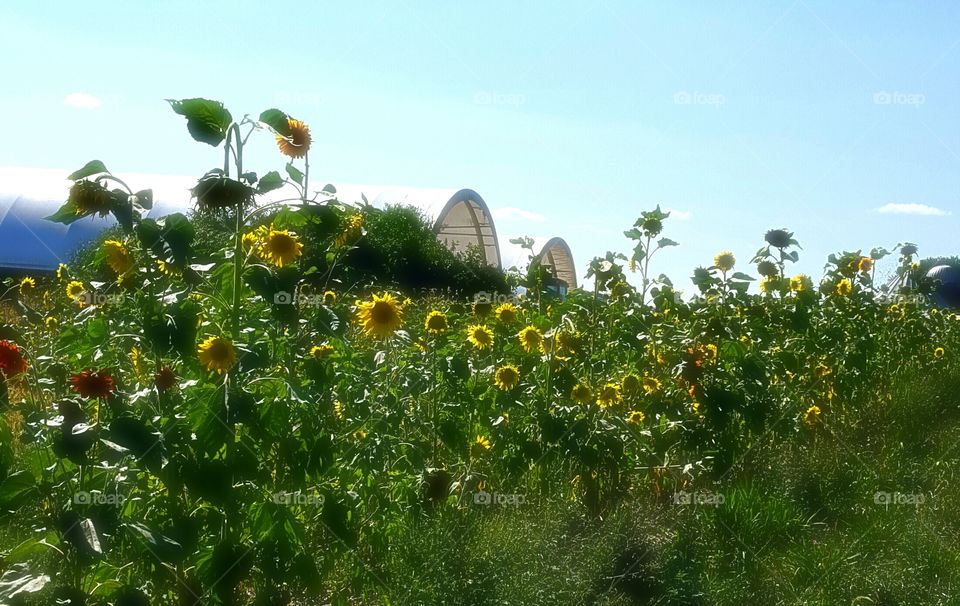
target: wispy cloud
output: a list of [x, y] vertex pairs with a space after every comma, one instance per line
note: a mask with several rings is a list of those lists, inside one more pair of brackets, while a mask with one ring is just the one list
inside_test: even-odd
[[491, 210], [494, 218], [498, 220], [522, 219], [523, 220], [542, 223], [546, 221], [546, 217], [538, 213], [514, 207], [501, 207], [492, 209]]
[[676, 209], [670, 208], [666, 208], [665, 211], [670, 213], [670, 218], [683, 221], [691, 219], [693, 213], [690, 211], [684, 211]]
[[101, 100], [90, 94], [77, 92], [66, 95], [63, 101], [64, 105], [80, 109], [98, 109], [101, 105]]
[[877, 209], [878, 213], [889, 214], [924, 215], [925, 216], [942, 216], [949, 215], [950, 212], [931, 206], [925, 204], [913, 203], [889, 203]]

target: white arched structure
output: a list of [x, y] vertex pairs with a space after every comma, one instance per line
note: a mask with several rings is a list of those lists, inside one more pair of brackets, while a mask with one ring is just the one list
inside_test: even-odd
[[[67, 226], [45, 220], [65, 203], [72, 182], [66, 178], [73, 171], [0, 166], [0, 268], [28, 271], [55, 269], [59, 263], [66, 263], [75, 250], [115, 223], [113, 217], [86, 217]], [[463, 252], [475, 245], [489, 265], [502, 268], [500, 248], [491, 212], [482, 197], [471, 189], [443, 189], [336, 184], [336, 198], [341, 202], [362, 203], [365, 198], [372, 206], [409, 205], [418, 208], [432, 224], [438, 239], [453, 251]], [[134, 191], [153, 189], [154, 204], [147, 216], [158, 217], [177, 212], [188, 214], [193, 208], [190, 191], [197, 181], [196, 177], [117, 173]], [[297, 198], [297, 193], [290, 185], [262, 197], [263, 202]], [[311, 183], [318, 188], [323, 183]], [[110, 188], [117, 186], [108, 182]]]
[[556, 277], [566, 283], [567, 287], [572, 289], [577, 287], [576, 268], [571, 249], [564, 239], [559, 237], [553, 237], [545, 243], [532, 262], [542, 264], [551, 267]]

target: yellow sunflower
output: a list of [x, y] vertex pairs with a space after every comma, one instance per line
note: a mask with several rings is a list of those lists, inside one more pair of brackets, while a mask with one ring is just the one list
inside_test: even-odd
[[494, 379], [494, 382], [497, 387], [503, 391], [510, 391], [518, 385], [520, 378], [519, 371], [516, 366], [509, 364], [497, 368]]
[[651, 394], [656, 392], [662, 387], [662, 383], [657, 378], [650, 376], [645, 376], [642, 381], [644, 391], [648, 394]]
[[358, 213], [350, 216], [344, 223], [343, 227], [335, 239], [335, 246], [342, 247], [351, 243], [361, 235], [364, 223], [363, 215]]
[[389, 293], [384, 293], [380, 295], [374, 294], [371, 300], [366, 302], [358, 302], [355, 316], [355, 320], [361, 327], [367, 336], [383, 339], [391, 336], [402, 326], [402, 307], [397, 299]]
[[867, 273], [871, 272], [874, 266], [874, 260], [870, 257], [862, 257], [858, 263], [858, 267], [859, 271], [863, 273]]
[[519, 332], [518, 337], [524, 349], [527, 353], [531, 353], [541, 346], [543, 339], [543, 335], [538, 329], [532, 326], [527, 326]]
[[714, 265], [722, 271], [727, 272], [731, 270], [735, 265], [735, 258], [732, 252], [726, 251], [717, 254], [714, 258]]
[[312, 140], [308, 126], [304, 122], [292, 118], [288, 118], [287, 124], [290, 135], [286, 137], [279, 134], [276, 135], [276, 142], [282, 154], [292, 158], [301, 158], [308, 152]]
[[106, 258], [106, 262], [111, 269], [118, 275], [126, 273], [133, 265], [133, 259], [130, 253], [126, 247], [122, 242], [115, 240], [105, 240], [102, 245]]
[[771, 294], [779, 290], [780, 282], [780, 278], [777, 276], [769, 276], [761, 279], [758, 286], [762, 294]]
[[936, 359], [940, 359], [944, 357], [945, 353], [945, 349], [942, 347], [937, 347], [936, 349], [935, 347], [933, 354]]
[[634, 410], [629, 413], [627, 420], [629, 424], [637, 426], [642, 424], [646, 418], [644, 413], [641, 411]]
[[571, 397], [576, 403], [585, 404], [593, 400], [592, 390], [586, 385], [582, 383], [578, 383], [571, 389]]
[[477, 349], [482, 351], [491, 347], [494, 341], [494, 335], [491, 329], [484, 325], [472, 325], [467, 328], [467, 340]]
[[256, 232], [252, 231], [243, 234], [241, 238], [241, 244], [245, 250], [250, 250], [255, 249], [258, 245], [258, 237]]
[[806, 274], [798, 274], [793, 277], [790, 280], [789, 286], [791, 291], [799, 293], [809, 291], [812, 287], [812, 280]]
[[53, 316], [49, 316], [45, 318], [45, 325], [48, 330], [53, 331], [57, 328], [58, 324], [58, 320]]
[[72, 281], [67, 284], [65, 291], [66, 290], [67, 297], [74, 301], [83, 302], [79, 299], [86, 291], [86, 290], [82, 282], [78, 281]]
[[309, 355], [313, 358], [319, 361], [327, 358], [336, 350], [331, 344], [320, 344], [322, 345], [313, 346], [310, 350]]
[[849, 296], [853, 291], [853, 285], [850, 279], [844, 278], [837, 283], [835, 290], [837, 295], [842, 296]]
[[36, 283], [35, 279], [29, 276], [25, 276], [20, 282], [19, 285], [19, 290], [21, 295], [26, 296], [32, 295], [36, 289]]
[[61, 282], [67, 278], [68, 274], [68, 266], [62, 263], [59, 263], [56, 272], [57, 280]]
[[491, 449], [491, 443], [489, 439], [482, 435], [477, 435], [471, 447], [471, 452], [473, 456], [479, 456]]
[[821, 409], [817, 405], [809, 406], [804, 415], [804, 422], [809, 425], [813, 425], [820, 421], [822, 413]]
[[622, 401], [621, 389], [619, 385], [615, 383], [606, 383], [599, 391], [597, 395], [597, 403], [601, 408], [605, 408], [616, 405]]
[[442, 312], [438, 310], [432, 310], [426, 316], [424, 324], [425, 330], [435, 335], [441, 334], [448, 329], [448, 324], [446, 315]]
[[323, 293], [323, 303], [328, 306], [331, 306], [335, 304], [337, 300], [337, 295], [333, 290], [328, 290]]
[[296, 235], [286, 230], [276, 230], [271, 226], [264, 236], [260, 239], [258, 248], [261, 256], [268, 261], [281, 268], [293, 262], [302, 255], [302, 246]]
[[236, 352], [233, 343], [229, 340], [224, 338], [211, 336], [199, 345], [198, 350], [198, 361], [209, 371], [215, 371], [219, 374], [226, 372], [236, 363]]
[[518, 309], [511, 303], [504, 303], [496, 308], [495, 313], [496, 317], [501, 323], [508, 324], [512, 324], [516, 322], [518, 318]]

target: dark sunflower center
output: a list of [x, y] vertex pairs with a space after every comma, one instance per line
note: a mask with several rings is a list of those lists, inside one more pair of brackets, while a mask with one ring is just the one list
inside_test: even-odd
[[388, 302], [378, 301], [374, 305], [371, 311], [371, 317], [376, 324], [386, 324], [392, 322], [395, 316], [393, 308]]

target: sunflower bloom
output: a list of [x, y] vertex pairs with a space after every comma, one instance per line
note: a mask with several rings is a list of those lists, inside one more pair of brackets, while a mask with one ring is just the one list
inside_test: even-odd
[[233, 367], [236, 362], [236, 353], [234, 345], [230, 340], [219, 337], [211, 336], [198, 346], [198, 361], [209, 371], [214, 371], [221, 374]]
[[18, 345], [10, 341], [2, 340], [0, 343], [0, 368], [7, 377], [12, 377], [20, 374], [26, 371], [28, 365], [21, 352]]
[[342, 247], [351, 243], [359, 237], [362, 233], [364, 222], [363, 215], [358, 213], [350, 216], [345, 222], [343, 227], [335, 239], [335, 246]]
[[518, 309], [511, 303], [504, 303], [496, 308], [495, 313], [497, 320], [504, 324], [512, 324], [516, 322], [518, 318]]
[[442, 312], [438, 310], [432, 310], [427, 315], [425, 319], [424, 326], [425, 330], [435, 335], [438, 335], [444, 332], [448, 329], [448, 324], [446, 315]]
[[853, 292], [853, 285], [850, 279], [844, 278], [837, 283], [835, 291], [836, 291], [836, 294], [843, 297], [848, 296]]
[[582, 383], [578, 383], [571, 391], [571, 398], [576, 402], [582, 404], [589, 403], [593, 398], [592, 390], [586, 385]]
[[53, 332], [58, 326], [58, 320], [52, 316], [46, 317], [44, 322], [47, 329]]
[[281, 268], [292, 263], [302, 255], [302, 245], [296, 235], [286, 230], [276, 230], [271, 226], [259, 240], [258, 247], [260, 256], [276, 266]]
[[106, 263], [116, 274], [121, 275], [130, 270], [133, 265], [133, 259], [129, 251], [122, 242], [115, 240], [105, 240], [102, 245], [106, 258]]
[[731, 270], [735, 265], [736, 260], [732, 252], [726, 251], [717, 254], [714, 258], [714, 265], [725, 273]]
[[519, 383], [520, 377], [519, 371], [516, 366], [508, 364], [497, 369], [494, 378], [494, 382], [497, 387], [503, 391], [510, 391], [516, 387]]
[[286, 137], [279, 134], [276, 135], [276, 141], [279, 149], [282, 154], [291, 158], [300, 158], [306, 155], [312, 141], [309, 128], [304, 122], [292, 118], [288, 118], [287, 125], [290, 134]]
[[806, 274], [798, 274], [790, 279], [789, 285], [791, 291], [799, 293], [809, 291], [812, 287], [812, 280]]
[[177, 382], [177, 377], [173, 369], [168, 366], [163, 366], [154, 376], [154, 384], [157, 389], [162, 392], [173, 388]]
[[105, 399], [111, 395], [115, 389], [114, 378], [105, 370], [94, 372], [89, 370], [85, 370], [71, 377], [71, 386], [73, 391], [86, 398], [91, 399]]
[[936, 359], [940, 359], [944, 357], [945, 353], [945, 349], [942, 347], [937, 347], [936, 349], [935, 347], [933, 354]]
[[371, 301], [358, 302], [355, 316], [355, 320], [367, 336], [383, 339], [390, 337], [402, 326], [402, 307], [397, 299], [389, 293], [384, 293], [380, 295], [374, 294]]
[[484, 325], [472, 325], [467, 328], [467, 340], [477, 349], [482, 351], [491, 347], [494, 341], [494, 335], [491, 329]]
[[819, 422], [821, 418], [822, 414], [821, 410], [817, 405], [813, 405], [808, 408], [804, 414], [804, 422], [808, 425], [813, 425]]
[[86, 290], [82, 282], [78, 281], [72, 281], [67, 284], [65, 291], [68, 297], [82, 306], [84, 302], [82, 298]]
[[645, 414], [641, 411], [634, 410], [629, 413], [627, 419], [627, 423], [631, 425], [638, 426], [642, 424], [646, 418]]
[[532, 326], [527, 326], [519, 332], [518, 337], [524, 349], [527, 353], [531, 353], [539, 348], [543, 341], [543, 334], [536, 328]]
[[316, 360], [320, 361], [328, 358], [336, 350], [331, 344], [320, 344], [322, 345], [313, 346], [310, 350], [309, 355]]
[[661, 389], [662, 385], [661, 381], [654, 377], [646, 376], [642, 381], [644, 391], [648, 394], [652, 394], [656, 392]]
[[336, 304], [337, 299], [337, 295], [333, 290], [328, 290], [323, 293], [323, 303], [328, 306], [332, 306], [332, 305]]
[[874, 260], [870, 257], [862, 257], [858, 263], [858, 267], [859, 271], [863, 273], [867, 273], [871, 272], [874, 266]]
[[36, 283], [35, 279], [29, 276], [26, 276], [20, 281], [19, 286], [19, 290], [21, 295], [26, 296], [32, 295], [36, 289]]
[[598, 391], [597, 398], [597, 402], [600, 408], [605, 408], [619, 404], [622, 400], [621, 390], [620, 385], [613, 383], [607, 383]]
[[482, 435], [477, 435], [471, 447], [472, 456], [479, 456], [491, 449], [491, 443], [489, 439]]

